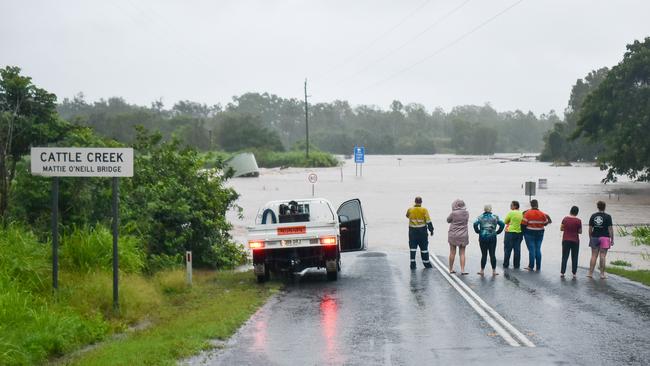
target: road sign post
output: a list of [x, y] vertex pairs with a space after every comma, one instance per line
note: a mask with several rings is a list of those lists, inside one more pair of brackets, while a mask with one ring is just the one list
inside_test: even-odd
[[533, 181], [527, 181], [529, 182], [525, 182], [525, 195], [528, 195], [529, 197], [529, 202], [531, 201], [532, 197], [532, 196], [536, 195], [536, 183]]
[[316, 173], [310, 173], [308, 176], [308, 180], [312, 185], [312, 197], [314, 197], [315, 191], [315, 183], [317, 182], [318, 178], [318, 177]]
[[83, 148], [61, 147], [33, 147], [31, 151], [31, 174], [36, 175], [53, 177], [52, 186], [52, 257], [53, 291], [58, 291], [58, 213], [59, 177], [112, 177], [112, 212], [113, 252], [113, 304], [115, 311], [119, 311], [119, 279], [118, 246], [119, 224], [119, 182], [118, 177], [133, 177], [133, 148]]
[[52, 281], [53, 291], [56, 293], [58, 289], [58, 211], [59, 189], [59, 178], [55, 176], [52, 182], [52, 215], [51, 219], [52, 241]]
[[365, 161], [365, 147], [363, 146], [355, 146], [354, 148], [355, 170], [355, 176], [362, 176], [362, 170], [363, 164]]

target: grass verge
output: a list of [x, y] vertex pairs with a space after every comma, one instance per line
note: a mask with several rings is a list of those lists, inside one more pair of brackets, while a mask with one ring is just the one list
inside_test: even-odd
[[127, 332], [124, 337], [113, 338], [88, 351], [59, 363], [73, 365], [173, 365], [180, 359], [210, 348], [209, 339], [228, 339], [264, 302], [267, 298], [278, 290], [281, 285], [272, 282], [264, 285], [258, 285], [250, 273], [202, 271], [195, 272], [193, 287], [185, 287], [182, 270], [165, 274], [155, 280], [162, 292], [162, 299], [148, 320], [151, 324], [145, 329]]
[[607, 272], [618, 275], [624, 277], [633, 281], [639, 282], [647, 286], [650, 286], [650, 270], [629, 270], [621, 268], [615, 267], [607, 267]]

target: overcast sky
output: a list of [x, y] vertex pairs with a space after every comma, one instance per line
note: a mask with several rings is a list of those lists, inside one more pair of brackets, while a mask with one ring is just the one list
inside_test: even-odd
[[429, 110], [439, 106], [447, 110], [457, 105], [490, 103], [499, 110], [564, 111], [572, 84], [591, 70], [620, 62], [627, 43], [650, 36], [650, 0], [399, 0], [240, 1], [120, 0], [101, 1], [79, 0], [0, 0], [0, 66], [17, 65], [38, 85], [57, 94], [60, 100], [82, 91], [89, 100], [121, 95], [129, 102], [148, 105], [161, 97], [167, 107], [184, 98], [210, 104], [231, 102], [232, 96], [251, 91], [273, 93], [283, 97], [302, 98], [304, 78], [309, 78], [309, 93], [313, 102], [343, 99], [354, 105], [373, 104], [386, 109], [392, 100], [421, 103]]

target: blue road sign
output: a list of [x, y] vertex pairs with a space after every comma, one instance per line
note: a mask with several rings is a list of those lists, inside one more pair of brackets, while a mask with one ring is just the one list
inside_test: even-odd
[[355, 164], [356, 163], [364, 163], [365, 159], [365, 147], [361, 146], [355, 146], [354, 151]]

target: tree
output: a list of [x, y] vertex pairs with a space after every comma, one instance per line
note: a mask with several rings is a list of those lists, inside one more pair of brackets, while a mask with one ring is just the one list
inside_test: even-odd
[[572, 89], [568, 104], [565, 110], [565, 122], [555, 122], [552, 130], [548, 132], [544, 139], [545, 143], [544, 147], [540, 156], [540, 160], [545, 161], [593, 161], [597, 156], [599, 151], [602, 150], [602, 144], [596, 142], [592, 142], [583, 137], [571, 139], [571, 135], [575, 132], [582, 105], [588, 95], [600, 85], [609, 71], [608, 67], [604, 67], [591, 72], [583, 79], [578, 79]]
[[225, 151], [239, 151], [248, 148], [256, 148], [274, 151], [284, 151], [283, 145], [277, 133], [263, 126], [259, 118], [249, 114], [227, 113], [223, 115], [218, 137], [219, 144]]
[[22, 156], [28, 153], [31, 146], [36, 146], [53, 141], [61, 136], [70, 125], [58, 119], [56, 112], [56, 96], [34, 85], [30, 77], [20, 75], [20, 68], [8, 66], [0, 70], [0, 216], [4, 217], [9, 204], [9, 193], [16, 170], [16, 166]]
[[594, 142], [602, 142], [605, 150], [597, 157], [602, 169], [608, 171], [604, 182], [617, 181], [616, 175], [625, 175], [638, 181], [650, 181], [650, 110], [650, 36], [642, 42], [636, 41], [628, 46], [622, 61], [611, 69], [598, 88], [588, 95], [583, 103], [577, 123], [577, 130], [571, 137], [575, 139], [583, 136]]

